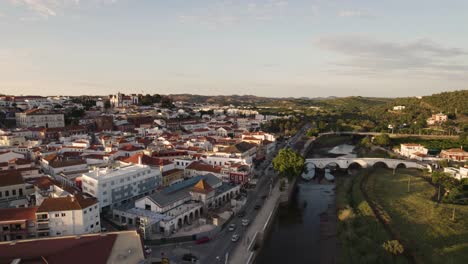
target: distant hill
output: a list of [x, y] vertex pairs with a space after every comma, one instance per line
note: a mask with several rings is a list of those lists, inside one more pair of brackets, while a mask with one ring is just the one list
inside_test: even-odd
[[459, 90], [461, 91], [446, 92], [430, 95], [432, 96], [426, 96], [422, 98], [423, 103], [427, 104], [427, 106], [432, 108], [435, 110], [440, 111], [446, 113], [454, 113], [456, 112], [468, 115], [468, 90]]

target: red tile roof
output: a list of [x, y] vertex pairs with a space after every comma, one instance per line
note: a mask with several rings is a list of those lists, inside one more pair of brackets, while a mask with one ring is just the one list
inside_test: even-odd
[[98, 203], [97, 199], [93, 197], [86, 197], [80, 194], [75, 194], [77, 195], [72, 196], [53, 198], [46, 198], [39, 207], [37, 212], [47, 212], [60, 211], [81, 210]]
[[28, 220], [32, 220], [36, 218], [35, 214], [38, 208], [39, 207], [28, 207], [26, 208], [4, 208], [0, 209], [0, 222], [13, 221]]
[[215, 173], [220, 173], [222, 168], [219, 166], [215, 166], [199, 161], [195, 161], [186, 167], [187, 170], [190, 170], [203, 171]]
[[0, 252], [2, 252], [1, 263], [9, 263], [14, 259], [20, 258], [22, 263], [36, 263], [59, 264], [67, 263], [68, 264], [96, 264], [107, 263], [112, 252], [112, 250], [118, 234], [114, 233], [103, 236], [97, 234], [93, 235], [82, 236], [78, 240], [75, 236], [27, 240], [20, 240], [13, 244], [9, 243], [0, 243]]

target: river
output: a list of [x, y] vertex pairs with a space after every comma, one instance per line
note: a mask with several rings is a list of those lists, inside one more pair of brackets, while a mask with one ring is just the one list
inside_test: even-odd
[[[323, 262], [324, 256], [320, 254], [331, 254], [332, 258], [337, 254], [336, 249], [336, 245], [331, 248], [320, 240], [320, 228], [321, 214], [325, 212], [329, 207], [335, 207], [334, 189], [335, 185], [329, 183], [319, 184], [315, 181], [307, 182], [301, 180], [298, 184], [298, 188], [288, 206], [281, 207], [278, 212], [274, 220], [272, 227], [256, 260], [256, 264], [286, 263], [303, 264], [311, 264]], [[342, 155], [352, 155], [353, 146], [337, 146], [340, 151]], [[315, 153], [311, 153], [315, 157], [323, 157], [330, 156], [337, 157], [331, 153], [327, 154], [321, 151], [321, 154]], [[338, 149], [334, 148], [334, 153]]]

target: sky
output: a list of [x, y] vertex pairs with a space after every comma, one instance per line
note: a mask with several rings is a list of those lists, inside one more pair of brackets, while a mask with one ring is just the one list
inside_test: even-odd
[[116, 93], [170, 94], [187, 93], [209, 95], [251, 94], [260, 96], [285, 97], [361, 96], [396, 97], [426, 95], [444, 91], [468, 89], [468, 0], [236, 0], [228, 1], [216, 0], [0, 0], [0, 94], [23, 95], [104, 95]]

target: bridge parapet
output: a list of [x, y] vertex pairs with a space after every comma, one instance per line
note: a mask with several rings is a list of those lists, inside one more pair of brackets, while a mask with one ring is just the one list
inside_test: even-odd
[[420, 169], [424, 168], [424, 166], [412, 161], [403, 160], [399, 159], [377, 158], [341, 158], [324, 158], [310, 159], [306, 159], [306, 163], [312, 163], [316, 167], [322, 169], [332, 164], [336, 164], [339, 168], [346, 169], [352, 164], [359, 164], [362, 168], [366, 168], [371, 167], [378, 163], [383, 163], [389, 168], [395, 168], [403, 166], [407, 168], [416, 168]]

